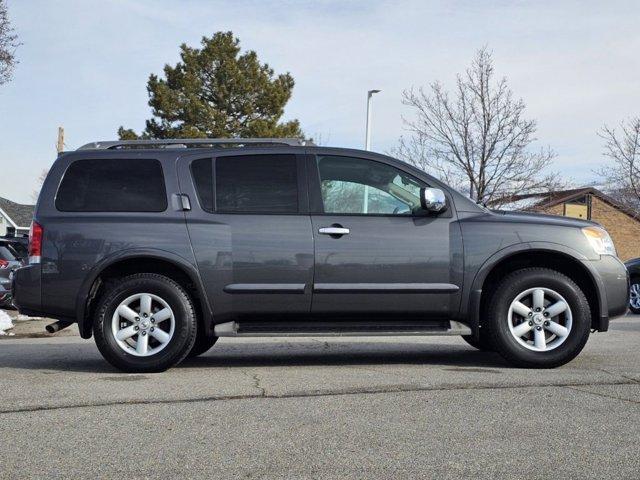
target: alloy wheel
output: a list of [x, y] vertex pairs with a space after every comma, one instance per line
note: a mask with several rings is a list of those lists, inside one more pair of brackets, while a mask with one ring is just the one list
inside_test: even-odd
[[630, 306], [636, 310], [640, 310], [640, 283], [635, 283], [631, 285], [630, 290]]
[[126, 352], [135, 356], [146, 357], [156, 354], [165, 348], [172, 339], [175, 329], [175, 316], [168, 303], [159, 296], [148, 293], [140, 293], [128, 297], [120, 303], [113, 314], [111, 327], [113, 335], [119, 347]]
[[530, 350], [537, 351], [547, 351], [557, 348], [568, 338], [572, 327], [572, 313], [568, 302], [557, 292], [548, 288], [537, 287], [525, 290], [514, 299], [509, 308], [508, 315], [508, 324], [510, 332], [519, 344]]

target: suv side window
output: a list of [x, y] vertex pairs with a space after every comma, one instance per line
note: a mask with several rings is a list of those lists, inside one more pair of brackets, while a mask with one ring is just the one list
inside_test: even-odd
[[321, 192], [325, 213], [342, 214], [375, 215], [412, 215], [414, 210], [420, 208], [420, 189], [423, 185], [419, 181], [399, 170], [386, 164], [360, 158], [336, 156], [317, 156], [317, 162], [321, 186]]
[[74, 161], [66, 170], [57, 193], [55, 202], [57, 210], [67, 212], [161, 212], [167, 210], [167, 198], [161, 163], [154, 159], [104, 159], [90, 159]]
[[191, 163], [191, 173], [199, 201], [202, 209], [208, 212], [213, 212], [214, 208], [213, 185], [213, 177], [212, 158], [204, 158], [196, 160]]
[[241, 213], [298, 213], [298, 184], [296, 156], [291, 154], [265, 154], [263, 155], [240, 155], [216, 157], [215, 162], [215, 186], [216, 210], [220, 212]]

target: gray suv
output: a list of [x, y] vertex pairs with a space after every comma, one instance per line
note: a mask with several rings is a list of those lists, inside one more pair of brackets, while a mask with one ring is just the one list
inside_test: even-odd
[[401, 161], [372, 152], [315, 146], [288, 139], [203, 139], [98, 142], [59, 156], [44, 182], [32, 225], [29, 265], [16, 271], [13, 284], [14, 302], [22, 314], [57, 318], [51, 331], [77, 322], [82, 338], [94, 337], [101, 354], [117, 368], [132, 372], [162, 371], [189, 357], [204, 353], [222, 336], [460, 335], [475, 348], [499, 352], [511, 364], [523, 367], [556, 367], [573, 359], [583, 348], [591, 331], [607, 331], [610, 317], [625, 314], [629, 299], [628, 276], [606, 231], [595, 223], [559, 217], [489, 211], [427, 174]]

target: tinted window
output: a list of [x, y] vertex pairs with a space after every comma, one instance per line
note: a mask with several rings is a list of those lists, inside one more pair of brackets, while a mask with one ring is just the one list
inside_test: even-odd
[[201, 207], [207, 211], [213, 211], [214, 207], [213, 200], [213, 182], [212, 159], [199, 159], [192, 162], [191, 166], [192, 176], [197, 192]]
[[70, 165], [64, 176], [56, 197], [56, 207], [61, 211], [90, 212], [159, 212], [167, 209], [167, 201], [161, 164], [155, 159], [91, 159], [76, 161]]
[[218, 211], [237, 212], [294, 213], [298, 211], [298, 195], [296, 161], [295, 155], [246, 155], [240, 156], [220, 157], [216, 159], [216, 207]]
[[420, 183], [405, 173], [391, 166], [378, 162], [357, 158], [334, 156], [322, 156], [317, 158], [321, 185], [324, 213], [364, 214], [411, 215], [415, 210], [420, 208]]

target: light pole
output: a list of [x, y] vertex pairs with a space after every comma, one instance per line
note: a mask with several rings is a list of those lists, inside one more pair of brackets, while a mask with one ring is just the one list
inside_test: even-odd
[[[371, 128], [371, 102], [373, 94], [381, 92], [381, 90], [377, 89], [367, 91], [367, 102], [366, 125], [365, 150], [370, 150]], [[363, 209], [363, 213], [368, 213], [369, 186], [365, 184], [364, 188]]]
[[371, 133], [370, 135], [371, 125], [371, 101], [373, 94], [380, 92], [382, 90], [377, 89], [367, 91], [367, 104], [366, 129], [365, 146], [365, 150], [370, 150], [370, 141]]

